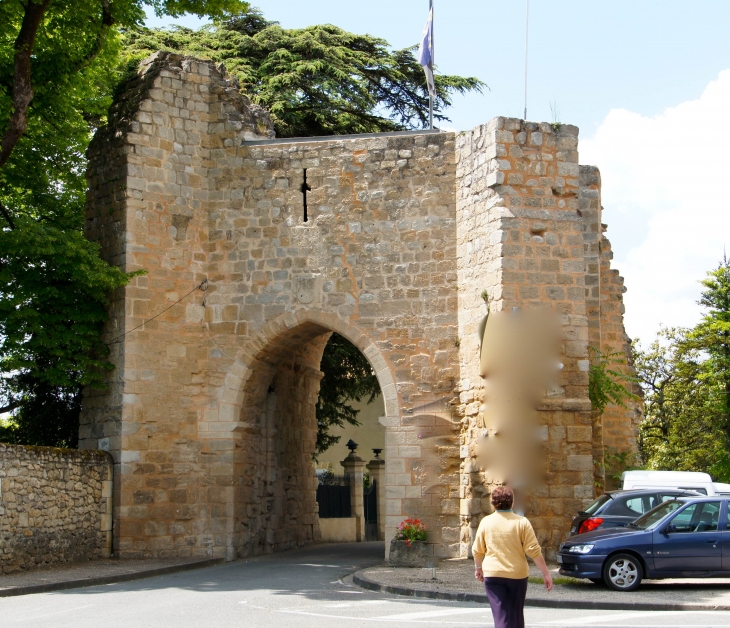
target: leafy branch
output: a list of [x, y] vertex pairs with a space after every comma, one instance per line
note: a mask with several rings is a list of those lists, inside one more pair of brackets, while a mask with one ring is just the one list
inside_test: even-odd
[[589, 397], [594, 412], [599, 415], [603, 413], [610, 403], [626, 409], [626, 401], [640, 399], [640, 397], [629, 390], [628, 386], [638, 383], [638, 379], [624, 372], [616, 367], [626, 364], [622, 353], [618, 352], [603, 353], [592, 345], [589, 349], [591, 356], [591, 362], [589, 372]]
[[343, 427], [347, 424], [355, 426], [360, 425], [356, 415], [360, 412], [346, 402], [351, 401], [360, 401], [365, 398], [369, 404], [381, 392], [375, 373], [364, 355], [351, 343], [341, 336], [334, 333], [326, 346], [321, 363], [320, 369], [324, 374], [320, 386], [320, 391], [316, 407], [316, 415], [318, 427], [315, 457], [339, 441], [340, 437], [328, 433], [331, 427]]

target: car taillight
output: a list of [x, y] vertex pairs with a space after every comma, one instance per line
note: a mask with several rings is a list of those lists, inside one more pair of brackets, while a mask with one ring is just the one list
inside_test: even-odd
[[582, 533], [589, 532], [596, 529], [602, 525], [605, 519], [595, 517], [591, 517], [583, 521], [579, 529], [579, 534]]

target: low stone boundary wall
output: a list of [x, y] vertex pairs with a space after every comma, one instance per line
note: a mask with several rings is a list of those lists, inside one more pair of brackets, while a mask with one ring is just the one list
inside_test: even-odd
[[340, 543], [353, 542], [357, 541], [357, 517], [349, 517], [347, 518], [323, 518], [319, 519], [319, 523], [321, 535], [320, 541], [325, 542]]
[[0, 444], [0, 573], [8, 573], [58, 563], [77, 562], [110, 556], [112, 545], [112, 497], [113, 469], [111, 457], [105, 452]]

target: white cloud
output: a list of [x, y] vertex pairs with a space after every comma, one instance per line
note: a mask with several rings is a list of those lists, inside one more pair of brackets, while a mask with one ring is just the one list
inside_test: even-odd
[[699, 282], [708, 270], [716, 267], [730, 238], [730, 70], [724, 70], [705, 90], [699, 99], [685, 102], [654, 117], [647, 117], [625, 110], [611, 110], [593, 137], [580, 142], [581, 163], [597, 165], [602, 172], [604, 217], [615, 254], [614, 265], [624, 276], [628, 292], [624, 295], [628, 335], [650, 341], [661, 324], [689, 326], [697, 322], [702, 312], [697, 303], [701, 289]]

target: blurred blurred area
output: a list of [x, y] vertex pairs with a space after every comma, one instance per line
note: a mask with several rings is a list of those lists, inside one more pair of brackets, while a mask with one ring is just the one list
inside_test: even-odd
[[488, 316], [483, 334], [480, 355], [480, 374], [484, 379], [484, 399], [481, 416], [481, 429], [476, 448], [477, 463], [487, 485], [504, 484], [515, 490], [515, 511], [525, 514], [528, 496], [545, 485], [546, 457], [543, 444], [547, 439], [547, 427], [540, 424], [538, 406], [550, 388], [556, 386], [555, 381], [562, 367], [560, 360], [561, 337], [559, 317], [554, 311], [541, 309], [494, 312]]

